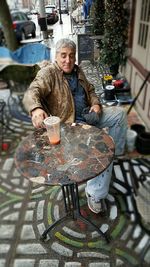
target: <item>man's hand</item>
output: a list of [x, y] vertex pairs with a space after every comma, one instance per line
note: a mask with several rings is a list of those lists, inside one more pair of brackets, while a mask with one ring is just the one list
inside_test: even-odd
[[31, 113], [31, 119], [34, 127], [37, 128], [41, 128], [45, 127], [43, 125], [43, 120], [48, 117], [48, 115], [44, 110], [40, 108], [38, 108], [34, 109]]
[[91, 107], [89, 112], [93, 112], [93, 111], [100, 114], [102, 111], [102, 107], [99, 105], [95, 105], [91, 106]]

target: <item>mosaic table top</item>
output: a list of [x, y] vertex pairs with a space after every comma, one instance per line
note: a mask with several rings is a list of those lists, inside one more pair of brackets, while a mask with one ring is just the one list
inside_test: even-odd
[[89, 125], [79, 125], [73, 126], [66, 124], [61, 124], [61, 142], [57, 145], [51, 145], [48, 139], [46, 129], [39, 129], [35, 131], [22, 140], [15, 153], [15, 161], [18, 171], [30, 180], [40, 184], [57, 185], [62, 183], [64, 177], [68, 177], [72, 181], [79, 183], [82, 183], [90, 179], [103, 172], [109, 165], [112, 161], [114, 156], [114, 143], [112, 139], [105, 131]]

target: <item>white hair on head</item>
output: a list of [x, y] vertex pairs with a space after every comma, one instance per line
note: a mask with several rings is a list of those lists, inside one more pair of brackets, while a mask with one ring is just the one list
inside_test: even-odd
[[64, 38], [60, 39], [58, 42], [57, 40], [56, 47], [56, 53], [58, 53], [59, 52], [61, 48], [68, 47], [73, 48], [76, 53], [76, 46], [75, 42], [67, 38]]

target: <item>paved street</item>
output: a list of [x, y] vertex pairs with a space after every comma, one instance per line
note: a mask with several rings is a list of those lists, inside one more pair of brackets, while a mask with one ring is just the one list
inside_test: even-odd
[[[144, 172], [148, 172], [150, 168], [150, 157], [140, 156], [136, 154], [129, 158], [115, 160], [111, 185], [109, 194], [106, 200], [107, 208], [107, 214], [95, 215], [88, 209], [84, 190], [85, 184], [79, 185], [79, 190], [81, 213], [99, 226], [102, 231], [110, 235], [111, 240], [108, 244], [93, 228], [78, 220], [76, 221], [69, 220], [57, 226], [49, 235], [45, 242], [40, 241], [40, 237], [46, 227], [64, 214], [64, 210], [62, 194], [59, 186], [40, 186], [36, 184], [32, 184], [24, 177], [19, 174], [14, 163], [14, 157], [15, 151], [20, 141], [26, 136], [34, 130], [30, 122], [26, 121], [23, 111], [15, 106], [19, 114], [17, 118], [6, 106], [5, 113], [9, 119], [9, 125], [15, 132], [5, 129], [5, 136], [4, 143], [8, 143], [8, 151], [1, 151], [0, 164], [0, 267], [143, 267], [148, 267], [150, 264], [150, 243], [149, 232], [139, 215], [136, 204], [136, 189], [141, 185], [140, 174]], [[52, 58], [54, 58], [55, 43], [60, 37], [68, 36], [71, 32], [68, 15], [63, 15], [63, 24], [56, 23], [53, 27], [54, 31], [54, 38], [49, 43], [52, 53]], [[96, 87], [96, 94], [101, 94], [101, 83], [97, 69], [88, 62], [83, 62], [83, 68], [86, 73], [88, 78]], [[8, 99], [9, 95], [9, 90], [0, 91], [0, 98]], [[131, 112], [131, 121], [134, 116], [134, 112]], [[76, 36], [69, 35], [76, 41]]]
[[[67, 37], [72, 38], [76, 41], [76, 36], [72, 37], [71, 30], [70, 20], [70, 16], [66, 14], [62, 14], [62, 20], [63, 24], [60, 24], [59, 21], [53, 25], [47, 25], [48, 29], [53, 29], [53, 38], [51, 38], [47, 41], [45, 41], [45, 45], [46, 43], [51, 49], [52, 61], [54, 60], [54, 56], [55, 46], [56, 42], [61, 38]], [[40, 29], [38, 23], [37, 24], [37, 19], [36, 15], [33, 15], [32, 18], [33, 21], [35, 22], [37, 30], [37, 38], [42, 38], [42, 33], [40, 33]]]

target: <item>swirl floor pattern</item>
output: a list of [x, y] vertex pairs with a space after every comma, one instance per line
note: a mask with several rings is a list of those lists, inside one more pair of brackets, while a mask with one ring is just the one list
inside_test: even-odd
[[[76, 267], [80, 266], [85, 267], [133, 267], [137, 266], [142, 267], [148, 267], [150, 263], [150, 240], [148, 228], [144, 225], [138, 212], [135, 200], [137, 189], [141, 184], [141, 173], [148, 172], [150, 168], [150, 158], [120, 159], [115, 160], [114, 163], [113, 175], [109, 194], [106, 200], [107, 208], [107, 213], [102, 215], [95, 215], [88, 209], [84, 190], [85, 184], [81, 185], [79, 189], [81, 213], [98, 225], [103, 232], [107, 232], [111, 237], [111, 241], [109, 244], [93, 230], [91, 226], [86, 225], [80, 221], [73, 221], [69, 220], [56, 227], [49, 235], [45, 242], [40, 241], [40, 237], [45, 227], [63, 214], [64, 210], [61, 191], [59, 186], [49, 187], [32, 184], [25, 178], [20, 176], [14, 164], [13, 154], [20, 140], [33, 130], [30, 122], [26, 122], [13, 118], [10, 123], [10, 127], [14, 129], [14, 133], [6, 129], [5, 140], [9, 145], [8, 151], [1, 152], [0, 167], [1, 167], [0, 182], [0, 267]], [[142, 179], [149, 179], [147, 177]]]

